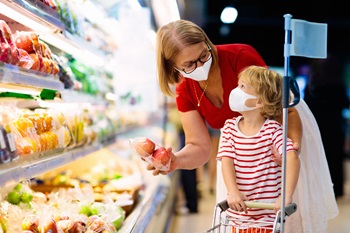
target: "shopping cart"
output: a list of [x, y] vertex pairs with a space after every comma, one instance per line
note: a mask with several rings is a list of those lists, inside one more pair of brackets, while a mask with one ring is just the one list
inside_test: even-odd
[[[275, 218], [273, 222], [261, 221], [246, 220], [234, 219], [223, 214], [229, 207], [226, 200], [216, 204], [214, 211], [212, 226], [206, 233], [218, 233], [222, 232], [226, 233], [230, 233], [234, 227], [235, 231], [231, 233], [260, 233], [271, 232], [275, 233], [280, 232], [280, 226], [282, 218], [281, 215], [281, 210], [278, 211]], [[274, 209], [274, 203], [267, 203], [251, 201], [246, 201], [245, 203], [248, 208]], [[295, 212], [298, 206], [294, 203], [291, 203], [284, 208], [285, 213], [285, 217], [289, 216]]]

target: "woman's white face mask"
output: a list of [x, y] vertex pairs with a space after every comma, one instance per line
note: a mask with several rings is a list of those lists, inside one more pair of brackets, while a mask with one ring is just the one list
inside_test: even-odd
[[188, 74], [187, 75], [184, 71], [178, 70], [185, 78], [189, 78], [194, 80], [196, 81], [200, 81], [207, 80], [208, 78], [209, 71], [212, 63], [212, 59], [211, 57], [208, 61], [203, 64], [203, 66], [199, 67], [196, 68], [192, 73]]
[[232, 111], [241, 112], [252, 110], [256, 109], [258, 107], [249, 107], [245, 105], [246, 101], [249, 99], [257, 99], [257, 97], [256, 96], [245, 93], [243, 90], [238, 87], [231, 91], [229, 98], [229, 105]]

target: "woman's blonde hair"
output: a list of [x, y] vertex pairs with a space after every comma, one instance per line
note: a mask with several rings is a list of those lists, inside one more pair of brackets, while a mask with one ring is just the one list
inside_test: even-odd
[[192, 45], [203, 42], [205, 42], [211, 47], [212, 51], [212, 65], [216, 65], [218, 58], [217, 51], [213, 43], [209, 39], [204, 31], [197, 25], [190, 21], [184, 20], [177, 20], [161, 27], [157, 32], [157, 47], [156, 52], [157, 60], [158, 80], [161, 91], [166, 95], [173, 96], [174, 94], [170, 86], [171, 85], [175, 85], [181, 81], [181, 76], [179, 72], [174, 69], [174, 62], [179, 53], [186, 47]]
[[278, 73], [265, 67], [257, 66], [249, 66], [242, 70], [239, 75], [238, 78], [244, 77], [245, 81], [249, 82], [255, 89], [258, 98], [263, 102], [263, 106], [261, 110], [261, 114], [265, 117], [270, 119], [274, 119], [282, 114], [282, 93], [283, 77]]

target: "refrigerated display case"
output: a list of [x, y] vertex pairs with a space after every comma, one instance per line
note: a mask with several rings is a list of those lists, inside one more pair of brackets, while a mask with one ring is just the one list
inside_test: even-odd
[[[0, 18], [9, 23], [11, 29], [28, 31], [39, 30], [43, 35], [42, 39], [48, 43], [53, 51], [61, 51], [67, 54], [83, 56], [87, 54], [100, 62], [108, 59], [110, 55], [107, 51], [97, 48], [84, 39], [67, 30], [60, 15], [52, 7], [38, 0], [0, 0]], [[108, 147], [135, 135], [143, 134], [142, 130], [164, 131], [164, 109], [160, 109], [157, 113], [149, 113], [148, 119], [141, 125], [133, 125], [130, 129], [121, 123], [120, 128], [107, 140], [74, 148], [60, 148], [43, 152], [35, 153], [30, 156], [23, 156], [8, 163], [0, 164], [0, 186], [2, 190], [22, 180], [27, 180], [58, 169]], [[50, 104], [59, 96], [61, 102], [77, 102], [78, 104], [87, 103], [104, 106], [110, 104], [110, 100], [106, 99], [104, 95], [92, 95], [74, 90], [67, 90], [62, 82], [54, 75], [35, 71], [2, 62], [0, 62], [0, 102], [9, 102], [14, 101], [20, 105], [30, 108], [35, 108], [39, 106], [38, 102], [45, 103], [46, 98]], [[154, 177], [146, 171], [145, 188], [138, 194], [138, 201], [118, 232], [163, 232], [167, 226], [173, 206], [178, 177], [178, 173], [174, 171], [173, 175]], [[161, 142], [164, 132], [155, 136], [157, 141]], [[23, 95], [29, 98], [23, 100]]]

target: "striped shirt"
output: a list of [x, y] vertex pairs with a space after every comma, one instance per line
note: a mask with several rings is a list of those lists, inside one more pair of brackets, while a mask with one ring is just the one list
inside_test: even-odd
[[[236, 175], [236, 180], [239, 190], [251, 201], [269, 202], [274, 203], [281, 193], [281, 182], [282, 172], [281, 167], [274, 162], [272, 157], [273, 153], [270, 147], [274, 145], [281, 155], [283, 152], [283, 132], [281, 124], [276, 121], [267, 119], [258, 133], [252, 136], [245, 136], [238, 128], [238, 123], [242, 116], [226, 120], [221, 137], [221, 144], [218, 153], [218, 159], [228, 157], [234, 160], [234, 168]], [[248, 209], [248, 213], [238, 212], [228, 209], [227, 214], [235, 219], [239, 218], [240, 220], [244, 219], [251, 220], [267, 221], [269, 222], [274, 221], [275, 217], [274, 210], [254, 209]], [[292, 141], [288, 138], [287, 143], [287, 151], [293, 151]]]

